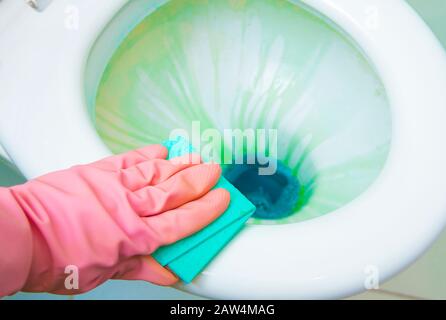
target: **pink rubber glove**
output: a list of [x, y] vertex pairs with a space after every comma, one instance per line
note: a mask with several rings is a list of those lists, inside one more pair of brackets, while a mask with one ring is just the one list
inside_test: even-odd
[[[63, 171], [52, 173], [12, 188], [0, 188], [0, 297], [20, 291], [37, 292], [49, 292], [61, 294], [78, 294], [92, 289], [109, 279], [144, 280], [161, 285], [171, 285], [178, 280], [172, 273], [158, 264], [150, 255], [160, 246], [172, 243], [203, 228], [225, 211], [229, 203], [229, 193], [223, 189], [209, 190], [215, 185], [221, 174], [221, 168], [215, 164], [200, 164], [199, 156], [194, 156], [192, 161], [187, 161], [188, 156], [166, 161], [167, 149], [159, 145], [154, 145], [142, 149], [111, 157], [92, 164], [79, 166]], [[72, 269], [66, 274], [66, 268], [71, 265], [78, 267], [79, 289], [67, 289], [64, 282]]]

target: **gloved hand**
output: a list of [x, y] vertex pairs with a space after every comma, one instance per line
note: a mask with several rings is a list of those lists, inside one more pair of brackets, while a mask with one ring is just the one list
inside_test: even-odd
[[[170, 244], [203, 228], [225, 211], [229, 203], [229, 193], [222, 189], [210, 190], [217, 182], [221, 174], [220, 166], [215, 164], [201, 164], [198, 155], [166, 160], [167, 149], [159, 145], [153, 145], [142, 149], [115, 156], [87, 165], [76, 166], [70, 169], [49, 174], [15, 187], [0, 189], [0, 296], [20, 291], [76, 294], [90, 290], [109, 279], [145, 280], [160, 285], [171, 285], [178, 280], [173, 274], [159, 265], [150, 255], [160, 246]], [[78, 268], [79, 290], [66, 289], [65, 280], [74, 269], [66, 270], [67, 266]]]

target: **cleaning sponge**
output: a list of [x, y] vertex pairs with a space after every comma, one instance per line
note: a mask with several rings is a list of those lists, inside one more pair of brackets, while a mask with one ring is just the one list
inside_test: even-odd
[[[231, 197], [231, 201], [228, 208], [220, 217], [203, 229], [196, 233], [173, 244], [159, 248], [152, 256], [163, 266], [167, 266], [182, 280], [187, 283], [193, 280], [203, 269], [233, 237], [242, 229], [246, 222], [252, 215], [256, 209], [254, 205], [239, 191], [222, 176], [214, 188], [223, 188], [230, 192]], [[164, 141], [163, 145], [169, 150], [168, 158], [174, 158], [194, 151], [190, 143], [182, 137], [178, 137], [173, 140]]]

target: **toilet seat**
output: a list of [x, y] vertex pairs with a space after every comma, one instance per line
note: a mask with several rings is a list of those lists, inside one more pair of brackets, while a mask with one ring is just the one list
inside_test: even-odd
[[[338, 210], [322, 217], [295, 224], [268, 226], [248, 226], [216, 259], [194, 283], [179, 288], [205, 296], [223, 298], [330, 298], [345, 297], [366, 289], [367, 285], [386, 280], [410, 264], [434, 241], [446, 223], [446, 147], [441, 148], [446, 133], [446, 91], [446, 74], [438, 71], [446, 69], [445, 53], [430, 31], [403, 0], [304, 0], [303, 2], [328, 17], [349, 33], [364, 50], [373, 62], [385, 85], [393, 113], [393, 130], [391, 150], [385, 168], [376, 182], [360, 197]], [[15, 24], [1, 34], [0, 49], [0, 140], [11, 158], [28, 178], [80, 163], [87, 163], [111, 154], [92, 126], [84, 97], [84, 69], [90, 49], [103, 27], [129, 0], [79, 0], [75, 1], [57, 0], [41, 13], [24, 6]], [[79, 21], [77, 29], [66, 22], [77, 9]], [[370, 24], [370, 12], [378, 12], [379, 23]], [[131, 6], [144, 6], [145, 0], [135, 0]]]

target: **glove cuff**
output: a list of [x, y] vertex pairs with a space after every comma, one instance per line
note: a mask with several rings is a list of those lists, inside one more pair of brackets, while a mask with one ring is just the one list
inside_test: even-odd
[[0, 297], [13, 294], [21, 290], [25, 285], [31, 268], [32, 260], [33, 240], [30, 224], [22, 209], [14, 197], [10, 189], [6, 188], [0, 188]]

